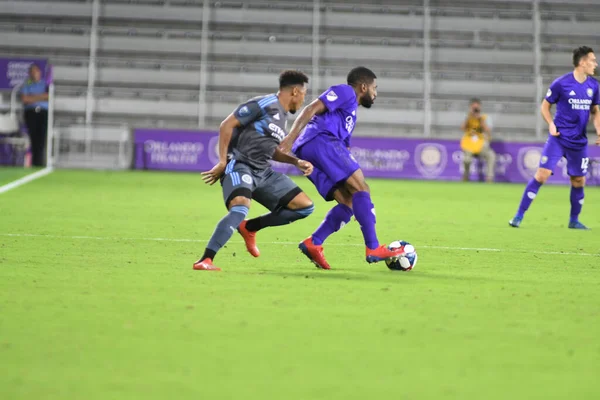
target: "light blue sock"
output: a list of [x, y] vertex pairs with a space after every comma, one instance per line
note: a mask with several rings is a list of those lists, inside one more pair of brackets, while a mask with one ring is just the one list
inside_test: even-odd
[[216, 254], [227, 242], [247, 215], [249, 211], [248, 207], [241, 205], [231, 206], [228, 214], [219, 221], [208, 243], [207, 248], [211, 250]]

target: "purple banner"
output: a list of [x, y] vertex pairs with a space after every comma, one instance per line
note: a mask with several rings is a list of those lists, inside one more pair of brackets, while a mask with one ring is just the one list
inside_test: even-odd
[[[458, 141], [452, 141], [391, 138], [376, 138], [354, 137], [352, 141], [352, 152], [367, 177], [400, 179], [443, 180], [456, 181], [462, 179], [462, 152]], [[216, 132], [172, 131], [157, 129], [137, 129], [135, 133], [136, 156], [135, 161], [135, 169], [144, 169], [191, 171], [204, 171], [210, 169], [218, 160], [218, 136]], [[498, 142], [491, 145], [497, 154], [496, 171], [496, 182], [526, 182], [532, 177], [539, 164], [543, 143], [516, 143]], [[600, 184], [600, 146], [589, 146], [589, 160], [588, 184]], [[562, 158], [548, 183], [564, 184], [569, 182], [566, 166], [566, 160]], [[482, 167], [475, 161], [471, 168], [471, 179], [476, 180], [483, 179]], [[298, 174], [295, 167], [274, 162], [274, 169], [289, 174]]]
[[158, 129], [137, 129], [134, 134], [135, 148], [135, 169], [171, 170], [186, 171], [204, 171], [209, 169], [218, 162], [217, 148], [218, 142], [218, 133], [212, 132], [205, 132], [174, 130], [170, 131]]
[[0, 58], [0, 90], [11, 89], [19, 84], [28, 78], [29, 71], [29, 67], [34, 63], [40, 68], [44, 76], [50, 84], [52, 75], [50, 66], [47, 64], [47, 60], [43, 59], [20, 59]]

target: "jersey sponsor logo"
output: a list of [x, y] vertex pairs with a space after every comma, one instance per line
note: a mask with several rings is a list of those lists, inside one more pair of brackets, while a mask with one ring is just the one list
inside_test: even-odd
[[326, 97], [328, 101], [332, 102], [338, 99], [338, 97], [336, 93], [332, 90], [327, 93]]
[[250, 110], [249, 110], [248, 106], [244, 106], [238, 110], [238, 115], [242, 117], [247, 116], [250, 114]]
[[276, 113], [273, 117], [274, 119], [279, 121], [280, 120], [280, 116], [279, 113]]
[[569, 94], [571, 96], [575, 96], [576, 94], [574, 90], [571, 90]]
[[251, 185], [252, 183], [252, 177], [250, 175], [246, 174], [243, 174], [241, 178], [244, 183]]
[[283, 140], [286, 135], [285, 131], [274, 123], [269, 123], [268, 127], [271, 131], [271, 135], [277, 139], [280, 143]]
[[552, 92], [550, 88], [547, 90], [546, 97], [550, 97], [552, 94]]
[[586, 92], [588, 96], [588, 97], [592, 97], [593, 95], [593, 90], [591, 88], [587, 88]]
[[348, 133], [352, 133], [353, 130], [355, 126], [355, 124], [354, 120], [352, 116], [347, 116], [345, 121], [346, 123], [345, 127]]
[[571, 104], [571, 108], [574, 110], [590, 110], [590, 105], [591, 107], [592, 100], [588, 99], [569, 98], [568, 103]]
[[353, 110], [352, 113], [353, 116], [357, 115], [356, 114], [356, 110]]

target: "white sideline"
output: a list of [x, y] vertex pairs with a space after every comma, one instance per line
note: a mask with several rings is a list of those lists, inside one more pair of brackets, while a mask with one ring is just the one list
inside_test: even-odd
[[[53, 235], [18, 233], [0, 233], [0, 237], [25, 237], [40, 238], [63, 239], [92, 240], [107, 240], [116, 241], [120, 240], [129, 241], [181, 242], [198, 243], [204, 243], [209, 240], [177, 238], [142, 238], [120, 237], [84, 236]], [[530, 254], [551, 255], [584, 256], [600, 257], [600, 253], [545, 251], [513, 250], [515, 249], [508, 250], [496, 248], [456, 247], [443, 246], [421, 245], [416, 248], [421, 248], [439, 250], [464, 251], [489, 252], [504, 252]], [[326, 246], [364, 247], [363, 243], [330, 243]], [[281, 245], [297, 245], [297, 242], [274, 241], [262, 243]], [[243, 241], [231, 241], [228, 243], [243, 243]]]
[[47, 175], [54, 171], [52, 167], [48, 167], [41, 170], [23, 177], [7, 184], [0, 186], [0, 194], [7, 192], [18, 187], [26, 184], [32, 181]]

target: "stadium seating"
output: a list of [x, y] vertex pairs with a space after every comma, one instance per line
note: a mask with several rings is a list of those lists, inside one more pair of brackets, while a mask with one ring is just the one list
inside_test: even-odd
[[[530, 139], [535, 137], [535, 115], [537, 107], [533, 66], [533, 28], [531, 2], [522, 0], [479, 2], [468, 0], [453, 2], [431, 0], [431, 20], [432, 134], [441, 137], [456, 137], [468, 99], [474, 96], [482, 98], [499, 137]], [[99, 23], [94, 117], [95, 121], [163, 126], [194, 127], [198, 125], [202, 0], [102, 0]], [[321, 1], [320, 52], [320, 90], [344, 80], [345, 74], [352, 66], [363, 64], [372, 67], [379, 75], [380, 95], [376, 107], [362, 114], [356, 134], [418, 136], [423, 134], [423, 12], [421, 0], [382, 0], [362, 2]], [[274, 89], [278, 70], [293, 67], [312, 73], [312, 1], [225, 1], [211, 1], [207, 69], [207, 128], [213, 127], [242, 100]], [[86, 0], [34, 1], [3, 1], [0, 11], [0, 53], [8, 55], [47, 56], [55, 66], [57, 123], [81, 122], [85, 111], [85, 97], [87, 89], [92, 3]], [[544, 83], [570, 69], [570, 49], [577, 45], [592, 42], [596, 14], [575, 12], [575, 7], [554, 0], [541, 3], [543, 66]]]

